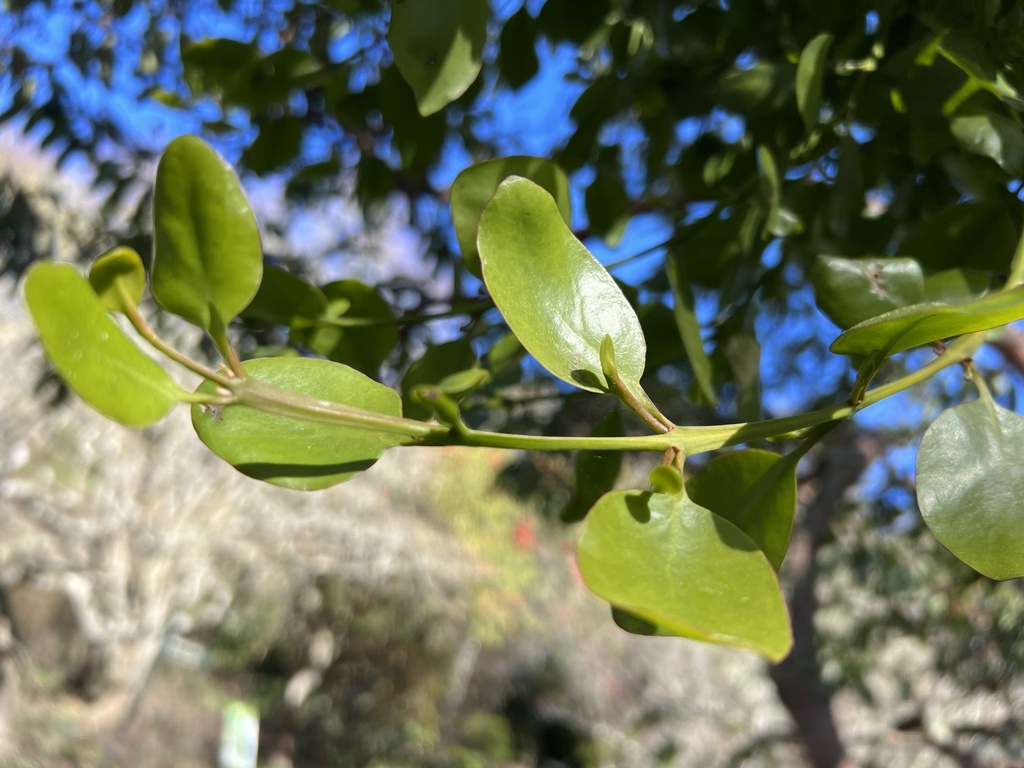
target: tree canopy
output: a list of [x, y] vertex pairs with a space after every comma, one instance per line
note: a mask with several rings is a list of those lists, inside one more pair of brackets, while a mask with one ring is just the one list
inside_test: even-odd
[[[76, 29], [65, 51], [44, 58], [45, 3], [10, 4], [11, 42], [3, 51], [10, 105], [4, 115], [70, 159], [87, 157], [112, 205], [135, 186], [138, 159], [161, 156], [154, 186], [96, 251], [117, 245], [83, 277], [71, 267], [36, 268], [26, 282], [26, 296], [53, 364], [94, 408], [129, 425], [149, 424], [177, 402], [190, 402], [197, 434], [211, 449], [247, 475], [292, 488], [319, 489], [367, 468], [390, 446], [456, 444], [580, 451], [566, 520], [584, 517], [579, 569], [625, 629], [740, 645], [781, 660], [793, 642], [777, 577], [794, 521], [797, 464], [836, 424], [951, 367], [974, 383], [944, 379], [930, 391], [940, 403], [979, 397], [938, 415], [921, 440], [916, 487], [921, 514], [939, 542], [983, 575], [1002, 580], [1024, 575], [1016, 445], [1024, 423], [1011, 409], [1016, 390], [1003, 378], [984, 383], [996, 359], [981, 347], [996, 329], [1024, 317], [1024, 181], [1024, 15], [1013, 2], [812, 3], [804, 0], [455, 2], [429, 0], [290, 2], [256, 10], [227, 1], [213, 4], [84, 3], [61, 11]], [[340, 193], [356, 197], [370, 226], [389, 210], [406, 210], [437, 280], [431, 285], [343, 280], [320, 285], [285, 260], [266, 259], [243, 190], [223, 154], [241, 172], [278, 181], [297, 204]], [[221, 369], [168, 347], [151, 328], [138, 304], [147, 276], [155, 303], [204, 330], [220, 355]], [[126, 346], [106, 310], [124, 313], [141, 337], [206, 380], [188, 393]], [[614, 490], [619, 467], [608, 451], [663, 452], [646, 489]], [[117, 93], [139, 101], [142, 119], [171, 143], [143, 136], [117, 105]], [[455, 317], [463, 322], [453, 339], [429, 332], [432, 322]], [[531, 110], [555, 117], [538, 136], [523, 130]], [[120, 385], [148, 396], [132, 399], [110, 385], [109, 370], [120, 367]]]

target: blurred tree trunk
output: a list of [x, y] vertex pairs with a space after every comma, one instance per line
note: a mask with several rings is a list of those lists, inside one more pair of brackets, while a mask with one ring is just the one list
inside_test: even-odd
[[854, 764], [847, 755], [838, 731], [831, 707], [831, 689], [823, 680], [817, 653], [814, 617], [818, 604], [815, 590], [818, 573], [817, 554], [828, 538], [830, 520], [850, 487], [855, 484], [871, 460], [881, 452], [881, 442], [865, 435], [854, 439], [848, 429], [834, 433], [829, 446], [822, 453], [814, 478], [816, 485], [813, 496], [806, 506], [802, 522], [795, 531], [785, 564], [784, 575], [789, 588], [788, 604], [794, 636], [794, 646], [789, 656], [769, 671], [782, 703], [790, 713], [810, 763], [816, 768], [851, 768]]

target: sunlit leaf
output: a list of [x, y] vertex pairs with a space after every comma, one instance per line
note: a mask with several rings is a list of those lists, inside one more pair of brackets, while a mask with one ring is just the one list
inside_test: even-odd
[[613, 340], [619, 374], [630, 388], [637, 387], [644, 369], [646, 346], [637, 316], [615, 281], [567, 228], [551, 195], [528, 179], [513, 177], [502, 183], [481, 216], [478, 243], [486, 285], [510, 328], [539, 363], [562, 380], [591, 391], [604, 392], [610, 389], [601, 367], [600, 348], [606, 334]]
[[603, 599], [637, 617], [672, 633], [704, 641], [749, 648], [777, 662], [787, 654], [792, 643], [787, 613], [774, 569], [756, 543], [731, 523], [690, 500], [686, 495], [624, 491], [603, 495], [585, 519], [579, 545], [579, 569], [588, 587]]
[[757, 544], [777, 571], [780, 566], [788, 547], [796, 505], [796, 460], [763, 450], [749, 449], [729, 453], [716, 457], [687, 480], [686, 491], [693, 501], [734, 524]]
[[95, 261], [89, 272], [89, 281], [96, 293], [107, 308], [112, 311], [123, 312], [128, 308], [138, 306], [145, 289], [145, 270], [140, 256], [134, 249], [126, 247], [116, 247]]
[[211, 148], [196, 136], [183, 136], [173, 141], [166, 149], [158, 166], [154, 195], [154, 251], [151, 280], [152, 295], [163, 308], [217, 335], [255, 296], [262, 278], [262, 248], [257, 223], [238, 179], [229, 165]]
[[922, 302], [924, 280], [921, 268], [916, 260], [908, 258], [874, 258], [848, 259], [835, 256], [819, 255], [810, 272], [818, 306], [837, 326], [844, 329], [891, 310]]
[[477, 245], [477, 231], [481, 214], [501, 183], [510, 176], [518, 176], [529, 179], [549, 192], [556, 202], [560, 216], [567, 224], [571, 224], [571, 200], [567, 177], [558, 165], [544, 158], [524, 156], [511, 156], [486, 161], [469, 166], [459, 174], [452, 185], [451, 198], [452, 217], [464, 261], [468, 270], [478, 277], [482, 276]]
[[957, 557], [982, 574], [996, 580], [1024, 577], [1024, 508], [1021, 504], [1024, 485], [1024, 419], [985, 398], [947, 409], [930, 426], [921, 441], [917, 461], [917, 497], [924, 520], [939, 541]]
[[[246, 475], [276, 485], [299, 490], [316, 490], [343, 482], [368, 469], [387, 448], [400, 442], [401, 436], [368, 429], [327, 424], [268, 413], [243, 405], [231, 405], [218, 410], [197, 405], [192, 408], [192, 423], [200, 439], [216, 454]], [[396, 392], [347, 366], [320, 359], [278, 357], [249, 360], [243, 364], [247, 375], [256, 381], [332, 403], [396, 417], [401, 415], [401, 402]], [[197, 391], [212, 394], [216, 386], [206, 381]]]
[[426, 116], [439, 111], [463, 94], [475, 80], [480, 70], [482, 52], [486, 37], [488, 0], [394, 0], [388, 38], [397, 68], [416, 94], [420, 113]]
[[805, 126], [809, 132], [817, 124], [819, 111], [822, 99], [823, 82], [827, 55], [833, 39], [832, 34], [820, 34], [808, 42], [801, 53], [796, 73], [796, 98], [798, 107]]
[[155, 361], [146, 356], [124, 333], [112, 319], [106, 306], [86, 279], [73, 266], [66, 264], [40, 263], [31, 269], [25, 281], [25, 299], [50, 361], [72, 389], [89, 405], [104, 415], [128, 426], [138, 427], [157, 422], [176, 403], [190, 398]]
[[836, 354], [867, 356], [875, 351], [889, 355], [934, 341], [993, 328], [1024, 318], [1024, 286], [1014, 289], [956, 303], [925, 303], [894, 310], [856, 325], [839, 336], [829, 348]]

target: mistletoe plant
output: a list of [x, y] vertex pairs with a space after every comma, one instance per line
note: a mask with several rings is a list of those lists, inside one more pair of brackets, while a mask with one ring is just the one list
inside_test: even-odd
[[[520, 435], [473, 429], [463, 419], [462, 402], [490, 379], [500, 362], [475, 363], [433, 382], [425, 372], [407, 374], [403, 396], [355, 368], [332, 360], [348, 329], [374, 327], [375, 300], [344, 281], [320, 288], [264, 265], [257, 223], [232, 168], [200, 139], [186, 136], [170, 143], [159, 164], [154, 195], [154, 251], [147, 284], [157, 305], [205, 331], [224, 360], [215, 370], [163, 342], [139, 309], [148, 278], [139, 254], [120, 247], [97, 259], [86, 278], [71, 264], [42, 263], [25, 280], [25, 297], [47, 354], [71, 388], [101, 414], [133, 428], [157, 422], [177, 403], [189, 403], [195, 432], [213, 452], [250, 477], [288, 488], [314, 491], [342, 482], [367, 469], [390, 447], [452, 445], [581, 452], [581, 462], [608, 451], [648, 451], [664, 455], [650, 475], [650, 488], [591, 494], [578, 545], [579, 568], [589, 588], [611, 604], [616, 622], [632, 632], [680, 636], [752, 649], [775, 661], [785, 657], [792, 642], [777, 573], [786, 553], [795, 511], [797, 461], [827, 431], [856, 412], [956, 364], [971, 372], [971, 357], [988, 330], [1024, 317], [1024, 246], [1019, 246], [1007, 285], [993, 293], [956, 302], [910, 304], [861, 319], [832, 342], [832, 352], [849, 356], [859, 373], [848, 401], [791, 417], [719, 426], [679, 426], [665, 417], [641, 386], [647, 346], [637, 316], [616, 282], [572, 233], [566, 175], [548, 159], [516, 157], [483, 162], [464, 171], [452, 187], [453, 218], [468, 270], [480, 276], [514, 338], [550, 373], [576, 388], [615, 396], [651, 430], [648, 435], [622, 436], [603, 423], [588, 437]], [[996, 580], [1024, 576], [1024, 515], [1019, 504], [1024, 448], [1024, 419], [999, 407], [976, 376], [980, 398], [942, 413], [922, 439], [918, 467], [918, 496], [924, 518], [942, 543], [979, 572]], [[319, 357], [281, 356], [241, 360], [228, 329], [239, 315], [286, 327]], [[864, 267], [852, 259], [821, 263], [821, 282], [843, 301], [867, 293]], [[899, 351], [936, 344], [937, 358], [898, 380], [870, 387], [883, 361]], [[195, 391], [185, 390], [122, 329], [117, 314], [163, 356], [204, 379]], [[787, 455], [749, 448], [721, 454], [687, 477], [685, 457], [769, 438], [797, 443]], [[892, 260], [871, 268], [901, 277], [901, 265]], [[379, 365], [389, 348], [363, 350]]]

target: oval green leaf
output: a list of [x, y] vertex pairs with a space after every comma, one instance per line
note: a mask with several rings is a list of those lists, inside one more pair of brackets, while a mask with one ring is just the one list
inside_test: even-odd
[[600, 348], [605, 335], [614, 343], [618, 372], [627, 388], [637, 393], [645, 362], [646, 345], [637, 316], [615, 281], [566, 226], [550, 193], [525, 178], [511, 177], [502, 183], [480, 218], [478, 242], [485, 283], [506, 322], [528, 351], [551, 373], [571, 384], [593, 392], [607, 392], [611, 388], [602, 371]]
[[830, 346], [830, 350], [837, 354], [865, 356], [878, 352], [886, 356], [934, 341], [993, 328], [1024, 318], [1024, 286], [959, 303], [924, 303], [891, 311], [856, 325], [839, 336]]
[[559, 213], [567, 225], [571, 224], [571, 200], [568, 180], [563, 170], [555, 163], [544, 158], [525, 156], [512, 156], [485, 161], [468, 167], [459, 174], [451, 187], [451, 206], [453, 222], [465, 265], [472, 274], [478, 277], [482, 276], [477, 245], [477, 233], [481, 214], [501, 183], [510, 176], [518, 176], [529, 179], [549, 192], [556, 202]]
[[751, 649], [776, 662], [788, 654], [792, 641], [786, 608], [774, 569], [756, 544], [733, 524], [698, 505], [685, 496], [629, 491], [605, 494], [584, 520], [578, 555], [579, 569], [589, 589], [608, 602], [668, 632], [699, 640]]
[[754, 541], [777, 571], [781, 565], [788, 548], [796, 506], [796, 465], [798, 458], [785, 457], [765, 450], [749, 449], [732, 452], [716, 457], [686, 481], [686, 491], [693, 501], [732, 523]]
[[477, 77], [481, 68], [481, 57], [487, 33], [488, 0], [393, 0], [388, 40], [397, 68], [414, 92], [420, 113], [425, 116], [438, 112], [465, 92]]
[[819, 255], [810, 272], [818, 306], [826, 316], [842, 329], [846, 329], [871, 318], [892, 310], [919, 303], [923, 300], [924, 278], [919, 262], [910, 258], [876, 258], [848, 259], [835, 256]]
[[806, 129], [810, 131], [817, 125], [822, 96], [826, 59], [833, 38], [832, 34], [820, 34], [808, 42], [801, 53], [796, 74], [796, 97], [798, 108]]
[[[231, 405], [218, 410], [197, 405], [192, 408], [192, 423], [199, 437], [212, 451], [244, 474], [271, 484], [298, 490], [317, 490], [343, 482], [368, 469], [388, 448], [401, 442], [402, 436], [362, 428], [338, 426], [271, 414], [243, 405]], [[246, 361], [243, 365], [247, 375], [264, 384], [350, 407], [397, 417], [401, 415], [401, 402], [396, 392], [349, 367], [328, 361], [310, 358], [266, 358]], [[198, 388], [200, 393], [214, 393], [215, 385], [207, 380]]]
[[191, 399], [191, 395], [176, 385], [166, 371], [141, 351], [122, 331], [109, 315], [108, 308], [76, 268], [67, 264], [40, 263], [31, 269], [25, 281], [25, 299], [50, 361], [72, 389], [89, 405], [107, 417], [131, 427], [146, 426], [159, 420], [178, 402]]
[[110, 311], [123, 312], [139, 305], [145, 288], [145, 270], [140, 256], [134, 249], [127, 247], [117, 247], [97, 259], [91, 268], [89, 274], [89, 281], [102, 302]]
[[155, 299], [163, 308], [219, 336], [228, 323], [248, 305], [258, 290], [262, 275], [262, 249], [257, 223], [236, 175], [226, 161], [195, 135], [177, 138], [166, 148], [158, 166], [154, 194], [154, 253], [151, 278], [151, 289]]
[[1024, 578], [1024, 509], [1020, 501], [1024, 488], [1024, 418], [985, 399], [947, 409], [930, 425], [922, 439], [917, 458], [917, 497], [923, 518], [937, 539], [958, 558], [981, 574], [993, 579]]
[[950, 130], [959, 143], [968, 151], [978, 155], [991, 158], [1006, 172], [1015, 176], [1024, 171], [1024, 132], [1017, 121], [999, 114], [988, 112], [977, 112], [954, 116], [950, 121]]

